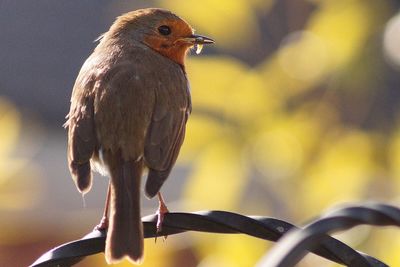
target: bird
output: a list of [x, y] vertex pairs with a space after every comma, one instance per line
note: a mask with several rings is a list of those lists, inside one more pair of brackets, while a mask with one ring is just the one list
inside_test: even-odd
[[149, 199], [158, 196], [159, 201], [157, 231], [161, 228], [164, 215], [168, 211], [160, 192], [161, 187], [169, 175], [176, 161], [185, 136], [186, 123], [192, 108], [189, 84], [185, 67], [185, 59], [190, 49], [197, 47], [197, 52], [206, 44], [214, 43], [213, 39], [195, 33], [193, 28], [184, 20], [170, 11], [159, 8], [148, 8], [132, 11], [117, 17], [107, 32], [100, 36], [98, 45], [82, 65], [73, 87], [69, 112], [64, 127], [68, 129], [68, 139], [67, 156], [69, 170], [79, 192], [86, 194], [92, 186], [92, 172], [96, 171], [110, 178], [103, 217], [96, 229], [107, 230], [105, 250], [105, 258], [108, 264], [117, 263], [126, 258], [137, 265], [143, 261], [143, 227], [140, 211], [141, 179], [147, 172], [147, 178], [144, 188], [145, 194]]

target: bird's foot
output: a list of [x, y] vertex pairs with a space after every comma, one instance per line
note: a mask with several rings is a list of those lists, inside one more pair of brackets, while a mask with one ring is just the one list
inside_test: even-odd
[[108, 217], [104, 216], [103, 217], [100, 222], [99, 224], [94, 227], [94, 231], [103, 231], [108, 229], [109, 222]]
[[[165, 214], [169, 212], [169, 211], [165, 203], [161, 194], [162, 193], [158, 193], [159, 205], [159, 207], [156, 213], [158, 218], [157, 221], [156, 227], [157, 233], [156, 231], [155, 243], [157, 240], [158, 235], [162, 232], [162, 225], [164, 220]], [[163, 236], [164, 242], [167, 238], [167, 236]]]

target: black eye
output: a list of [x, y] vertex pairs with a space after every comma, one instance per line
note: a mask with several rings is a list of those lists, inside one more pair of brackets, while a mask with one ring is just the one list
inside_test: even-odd
[[171, 29], [170, 27], [166, 25], [163, 25], [159, 27], [158, 30], [161, 35], [169, 35], [171, 33]]

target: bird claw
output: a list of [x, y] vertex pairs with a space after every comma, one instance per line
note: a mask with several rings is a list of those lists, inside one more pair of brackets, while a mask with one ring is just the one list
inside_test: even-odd
[[103, 231], [108, 229], [109, 222], [108, 218], [104, 216], [101, 220], [99, 224], [94, 227], [94, 231]]
[[[168, 210], [165, 212], [156, 211], [158, 212], [156, 213], [158, 217], [157, 222], [156, 229], [155, 244], [157, 241], [157, 239], [159, 235], [162, 231], [162, 225], [164, 218], [165, 213], [169, 212], [168, 211]], [[166, 241], [167, 237], [166, 235], [164, 236], [163, 237], [163, 241]]]
[[[157, 239], [159, 235], [162, 231], [162, 224], [164, 220], [165, 214], [169, 212], [169, 211], [162, 198], [161, 194], [158, 195], [159, 199], [159, 207], [156, 213], [158, 218], [157, 221], [156, 227], [156, 231], [155, 242], [157, 242]], [[163, 238], [164, 242], [167, 238], [167, 237], [166, 234]]]

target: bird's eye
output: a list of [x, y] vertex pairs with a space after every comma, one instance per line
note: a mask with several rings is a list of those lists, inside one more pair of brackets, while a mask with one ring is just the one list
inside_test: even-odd
[[166, 25], [163, 25], [159, 27], [158, 26], [158, 30], [161, 35], [165, 35], [165, 36], [170, 34], [171, 33], [171, 29], [170, 27]]

